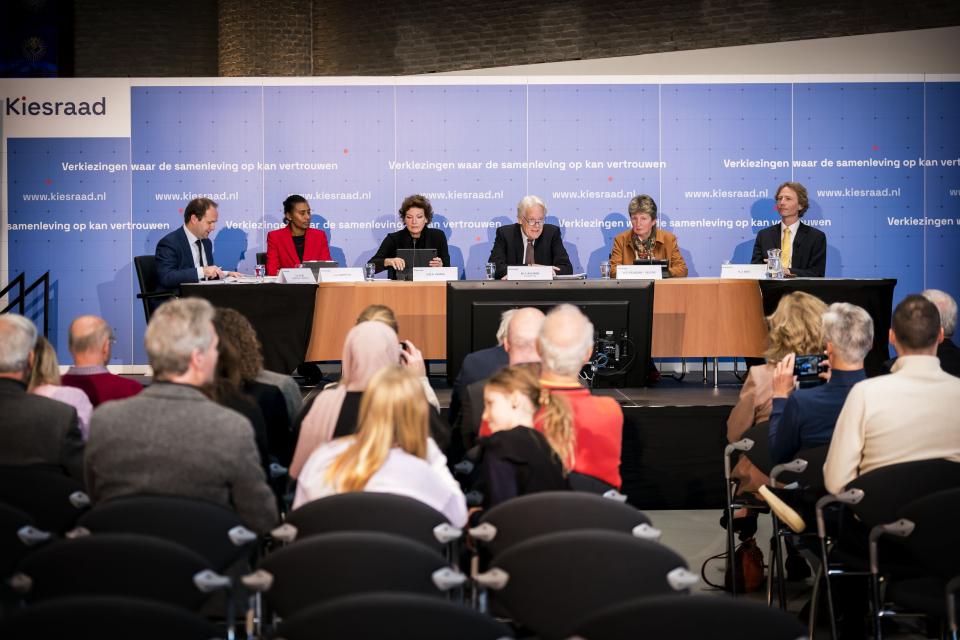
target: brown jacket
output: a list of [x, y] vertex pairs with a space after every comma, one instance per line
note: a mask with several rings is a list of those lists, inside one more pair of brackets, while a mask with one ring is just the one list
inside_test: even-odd
[[[688, 275], [688, 270], [684, 260], [679, 250], [675, 235], [659, 228], [655, 228], [656, 237], [653, 248], [654, 259], [669, 261], [668, 269], [671, 277], [684, 277]], [[611, 264], [611, 277], [616, 277], [616, 267], [622, 264], [633, 265], [635, 258], [635, 254], [632, 244], [631, 237], [633, 233], [632, 228], [614, 237], [613, 247], [610, 260]]]

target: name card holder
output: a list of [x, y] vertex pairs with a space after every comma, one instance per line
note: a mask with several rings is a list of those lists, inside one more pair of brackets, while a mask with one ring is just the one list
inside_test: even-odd
[[553, 280], [554, 276], [553, 268], [549, 266], [535, 265], [530, 266], [508, 266], [507, 271], [507, 280], [545, 281]]
[[279, 273], [279, 283], [286, 284], [316, 284], [317, 282], [311, 269], [307, 268], [282, 268]]
[[418, 282], [442, 282], [455, 280], [459, 280], [458, 267], [413, 267], [413, 281]]
[[318, 271], [319, 283], [342, 282], [364, 282], [364, 276], [363, 269], [359, 267], [351, 267], [347, 268], [320, 268]]
[[618, 265], [616, 272], [616, 280], [662, 280], [662, 269], [660, 265]]
[[766, 278], [766, 264], [723, 264], [721, 267], [721, 279], [728, 279], [758, 280]]

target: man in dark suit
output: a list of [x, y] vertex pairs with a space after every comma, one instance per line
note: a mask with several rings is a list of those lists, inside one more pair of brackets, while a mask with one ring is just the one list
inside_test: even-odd
[[[960, 377], [960, 347], [953, 341], [957, 320], [957, 303], [951, 296], [942, 290], [934, 289], [927, 289], [920, 294], [935, 305], [939, 313], [944, 334], [944, 340], [938, 345], [936, 354], [944, 371], [956, 377]], [[890, 373], [897, 357], [884, 362], [884, 373]]]
[[778, 188], [776, 198], [777, 208], [781, 218], [781, 223], [762, 230], [758, 233], [755, 243], [751, 263], [762, 264], [765, 260], [769, 249], [780, 249], [785, 275], [792, 275], [802, 277], [825, 277], [827, 244], [825, 234], [821, 231], [804, 224], [800, 221], [810, 205], [806, 188], [798, 182], [785, 182]]
[[510, 309], [502, 313], [501, 322], [496, 333], [497, 345], [470, 353], [465, 358], [453, 384], [451, 399], [448, 412], [448, 421], [450, 425], [456, 424], [462, 405], [467, 386], [479, 380], [485, 379], [508, 364], [508, 355], [503, 345], [507, 334], [510, 321], [516, 310]]
[[41, 396], [27, 393], [27, 383], [34, 360], [34, 348], [38, 334], [34, 325], [28, 318], [14, 314], [2, 314], [0, 318], [0, 418], [0, 465], [46, 465], [57, 466], [76, 479], [83, 480], [83, 441], [78, 426], [77, 412], [71, 405]]
[[218, 338], [212, 322], [214, 309], [207, 301], [197, 298], [184, 298], [165, 303], [152, 315], [144, 340], [155, 382], [135, 397], [104, 403], [93, 412], [84, 466], [87, 490], [94, 503], [126, 495], [161, 494], [200, 499], [234, 509], [248, 527], [262, 534], [277, 522], [276, 502], [262, 469], [251, 422], [240, 413], [216, 404], [201, 390], [211, 383], [218, 359]]
[[195, 198], [189, 202], [184, 211], [184, 225], [163, 237], [158, 243], [155, 250], [155, 263], [160, 286], [168, 290], [179, 292], [180, 285], [184, 283], [195, 283], [201, 280], [213, 280], [236, 274], [224, 271], [215, 265], [212, 242], [208, 235], [213, 231], [218, 220], [218, 204], [207, 198]]
[[517, 223], [497, 228], [494, 245], [487, 261], [496, 264], [496, 278], [506, 277], [508, 266], [531, 265], [545, 265], [552, 266], [555, 273], [562, 275], [572, 275], [572, 264], [563, 245], [559, 227], [545, 223], [546, 207], [542, 200], [536, 196], [528, 195], [523, 198], [518, 205]]

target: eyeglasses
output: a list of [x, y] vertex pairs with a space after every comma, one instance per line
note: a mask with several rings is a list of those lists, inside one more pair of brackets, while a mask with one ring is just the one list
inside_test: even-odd
[[522, 215], [522, 219], [529, 225], [533, 227], [542, 227], [545, 221], [544, 219], [532, 220]]

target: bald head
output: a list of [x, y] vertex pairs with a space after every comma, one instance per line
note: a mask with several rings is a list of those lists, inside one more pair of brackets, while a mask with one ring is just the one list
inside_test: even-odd
[[74, 359], [75, 365], [80, 367], [89, 366], [104, 366], [110, 361], [110, 351], [112, 335], [112, 330], [105, 320], [99, 317], [91, 315], [78, 316], [70, 325], [68, 341], [68, 347]]
[[592, 323], [577, 307], [567, 304], [557, 305], [546, 317], [538, 342], [538, 346], [545, 375], [550, 374], [557, 378], [576, 379], [583, 365], [588, 361], [593, 349], [594, 331]]
[[540, 361], [540, 356], [537, 347], [537, 341], [545, 319], [544, 314], [538, 309], [529, 307], [516, 310], [510, 319], [506, 338], [503, 345], [508, 354], [510, 365]]

